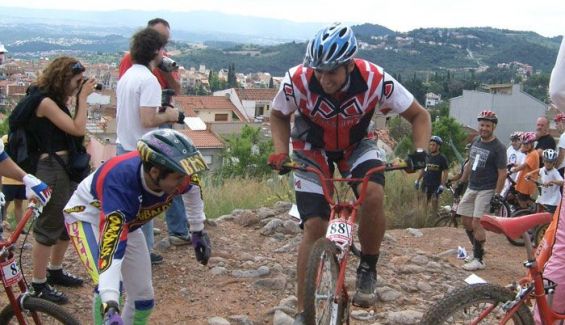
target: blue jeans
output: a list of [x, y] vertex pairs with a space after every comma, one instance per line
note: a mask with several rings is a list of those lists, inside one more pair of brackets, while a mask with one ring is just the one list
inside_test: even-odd
[[[149, 221], [141, 227], [143, 233], [146, 240], [146, 242], [149, 252], [151, 252], [153, 248], [154, 244], [153, 223], [153, 219]], [[120, 155], [128, 153], [130, 151], [125, 150], [121, 145], [122, 144], [117, 143], [116, 146], [116, 155]]]
[[167, 224], [168, 232], [169, 235], [175, 235], [184, 237], [188, 236], [188, 225], [186, 217], [186, 213], [183, 201], [180, 195], [173, 198], [170, 208], [166, 211], [166, 215], [165, 219]]

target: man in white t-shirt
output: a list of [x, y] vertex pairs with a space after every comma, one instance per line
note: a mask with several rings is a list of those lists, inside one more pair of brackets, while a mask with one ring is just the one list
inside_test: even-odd
[[[116, 154], [120, 155], [136, 149], [137, 142], [146, 133], [156, 129], [162, 125], [177, 122], [184, 118], [184, 114], [173, 108], [168, 106], [160, 112], [161, 102], [161, 87], [159, 82], [152, 72], [153, 68], [161, 62], [167, 41], [167, 37], [153, 28], [148, 27], [136, 33], [132, 38], [130, 53], [133, 64], [118, 81], [116, 93], [117, 97], [117, 139]], [[152, 234], [146, 237], [147, 245], [150, 253], [154, 247]], [[158, 264], [154, 261], [162, 261], [162, 257], [151, 252], [152, 264]], [[146, 224], [148, 231], [152, 232], [152, 220]]]
[[117, 131], [118, 155], [122, 151], [126, 152], [135, 150], [137, 142], [144, 134], [157, 128], [163, 124], [176, 122], [179, 118], [179, 111], [168, 107], [163, 113], [158, 112], [161, 102], [161, 87], [152, 70], [163, 58], [163, 50], [167, 40], [162, 34], [151, 28], [146, 28], [133, 35], [130, 53], [134, 64], [119, 80], [117, 86]]

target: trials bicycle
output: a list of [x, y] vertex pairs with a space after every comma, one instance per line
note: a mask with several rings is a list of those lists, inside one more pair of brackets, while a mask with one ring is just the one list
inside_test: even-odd
[[[408, 161], [399, 160], [392, 163], [387, 163], [369, 170], [363, 178], [328, 178], [318, 169], [293, 162], [284, 165], [289, 168], [314, 173], [320, 179], [325, 199], [330, 206], [330, 214], [328, 226], [325, 237], [318, 239], [313, 246], [307, 265], [305, 281], [304, 314], [306, 324], [349, 324], [349, 312], [351, 300], [345, 284], [345, 276], [350, 250], [351, 252], [356, 231], [356, 222], [358, 211], [365, 198], [369, 177], [373, 174], [385, 171], [400, 170], [408, 170], [412, 168]], [[336, 183], [361, 184], [356, 200], [347, 201], [333, 198], [336, 187]]]
[[[4, 290], [8, 298], [9, 304], [0, 311], [0, 324], [54, 324], [79, 325], [79, 321], [75, 319], [73, 315], [60, 306], [51, 302], [31, 295], [22, 272], [16, 261], [16, 257], [15, 252], [18, 240], [26, 224], [30, 219], [39, 217], [42, 207], [38, 204], [32, 201], [21, 220], [17, 225], [14, 231], [7, 240], [0, 240], [0, 276]], [[17, 296], [13, 289], [16, 285], [19, 289], [21, 293]]]
[[503, 234], [511, 238], [515, 239], [521, 236], [524, 240], [527, 254], [527, 261], [523, 264], [528, 270], [528, 277], [521, 281], [519, 285], [514, 285], [514, 291], [496, 284], [473, 284], [454, 290], [430, 307], [423, 316], [421, 325], [460, 324], [508, 324], [527, 325], [534, 324], [532, 313], [529, 307], [534, 299], [540, 311], [540, 315], [543, 324], [552, 324], [556, 321], [565, 319], [565, 314], [559, 314], [551, 309], [551, 296], [557, 285], [550, 280], [544, 279], [535, 257], [528, 229], [550, 222], [552, 215], [545, 212], [532, 214], [514, 218], [502, 218], [485, 215], [481, 219], [481, 224], [485, 230]]

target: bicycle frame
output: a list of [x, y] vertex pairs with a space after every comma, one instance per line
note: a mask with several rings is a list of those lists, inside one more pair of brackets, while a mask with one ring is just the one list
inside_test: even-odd
[[[528, 273], [530, 280], [521, 285], [519, 290], [514, 300], [506, 303], [503, 308], [506, 312], [504, 317], [498, 324], [506, 324], [518, 310], [521, 305], [533, 299], [535, 299], [539, 314], [543, 324], [552, 324], [558, 320], [565, 320], [565, 314], [561, 314], [554, 311], [551, 307], [546, 298], [546, 290], [542, 273], [538, 267], [530, 237], [527, 231], [521, 234], [525, 244], [527, 255], [527, 260], [523, 265], [528, 269]], [[491, 310], [486, 310], [480, 314], [486, 316]], [[528, 217], [528, 215], [516, 218], [515, 220]], [[548, 290], [552, 290], [552, 284], [550, 284]]]
[[[319, 169], [309, 166], [305, 166], [295, 163], [289, 163], [286, 167], [316, 174], [321, 181], [321, 185], [325, 199], [330, 206], [330, 213], [327, 231], [326, 232], [326, 238], [334, 243], [338, 247], [340, 251], [337, 255], [339, 266], [339, 271], [334, 296], [334, 303], [337, 304], [340, 297], [344, 297], [344, 301], [349, 301], [349, 297], [345, 283], [346, 266], [348, 261], [349, 253], [349, 249], [353, 242], [355, 231], [355, 224], [359, 209], [365, 199], [370, 176], [376, 173], [394, 170], [403, 170], [409, 167], [407, 161], [398, 161], [394, 163], [389, 163], [370, 169], [363, 178], [336, 178], [326, 177]], [[333, 197], [333, 191], [336, 182], [357, 183], [360, 185], [358, 192], [357, 199], [353, 201], [336, 201]], [[332, 228], [334, 224], [338, 229]]]
[[[29, 206], [21, 220], [17, 225], [14, 231], [7, 240], [0, 241], [0, 278], [6, 294], [10, 303], [13, 307], [14, 313], [20, 324], [27, 324], [23, 316], [21, 306], [25, 298], [30, 295], [28, 288], [21, 271], [16, 261], [16, 257], [14, 253], [16, 243], [29, 219], [33, 217], [37, 218], [41, 212], [42, 207], [38, 204], [31, 202]], [[36, 323], [41, 323], [40, 319], [38, 315], [34, 313], [31, 315]], [[12, 287], [17, 285], [21, 293], [17, 297]]]

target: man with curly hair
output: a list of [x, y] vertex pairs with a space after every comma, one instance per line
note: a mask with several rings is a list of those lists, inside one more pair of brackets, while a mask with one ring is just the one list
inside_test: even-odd
[[[157, 78], [152, 71], [162, 60], [164, 53], [164, 47], [169, 39], [154, 28], [148, 27], [134, 34], [132, 38], [130, 53], [133, 64], [119, 79], [116, 92], [117, 98], [117, 155], [123, 154], [135, 150], [137, 141], [147, 132], [154, 130], [163, 125], [173, 123], [184, 117], [178, 110], [168, 107], [159, 114], [158, 110], [161, 105], [161, 86]], [[150, 251], [153, 247], [153, 236], [148, 236], [147, 244]], [[151, 254], [155, 257], [161, 257], [155, 254]], [[152, 224], [148, 229], [152, 230]], [[162, 257], [158, 260], [162, 262]]]

